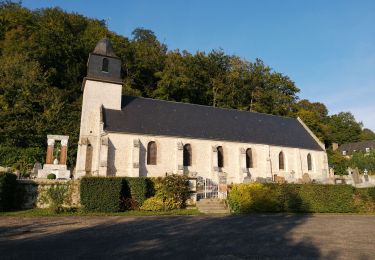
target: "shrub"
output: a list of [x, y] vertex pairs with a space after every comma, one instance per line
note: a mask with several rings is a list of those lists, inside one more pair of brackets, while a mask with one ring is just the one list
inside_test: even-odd
[[64, 184], [60, 184], [56, 185], [52, 185], [47, 191], [47, 194], [50, 206], [50, 210], [51, 208], [54, 212], [58, 213], [62, 211], [62, 206], [66, 198], [67, 193], [68, 189], [68, 186]]
[[181, 207], [181, 203], [177, 201], [176, 201], [172, 198], [167, 198], [163, 200], [163, 198], [156, 196], [155, 196], [145, 200], [144, 204], [140, 207], [141, 210], [148, 211], [165, 211], [169, 210], [178, 209]]
[[268, 186], [267, 188], [264, 184], [256, 183], [250, 184], [241, 184], [233, 185], [228, 197], [228, 202], [232, 210], [237, 213], [263, 212], [275, 212], [279, 211], [279, 206], [277, 201], [277, 197], [274, 190], [271, 190]]
[[154, 192], [156, 197], [160, 197], [164, 202], [170, 199], [180, 208], [186, 207], [185, 206], [186, 201], [189, 196], [190, 189], [189, 188], [189, 182], [187, 176], [181, 175], [176, 175], [172, 174], [174, 175], [169, 175], [163, 178], [160, 177], [152, 179], [154, 186]]
[[20, 148], [15, 147], [11, 146], [0, 146], [0, 165], [7, 167], [11, 167], [14, 168], [19, 169], [22, 174], [32, 169], [33, 166], [36, 161], [42, 162], [44, 157], [44, 153], [45, 153], [44, 149], [40, 147]]
[[151, 196], [152, 191], [152, 185], [151, 181], [147, 178], [141, 177], [125, 177], [124, 180], [122, 192], [122, 196], [127, 198], [131, 198], [135, 200], [139, 205], [142, 205], [146, 198]]
[[47, 175], [47, 179], [53, 180], [56, 179], [56, 175], [52, 173], [51, 173]]
[[91, 211], [108, 212], [117, 212], [121, 210], [120, 204], [121, 200], [121, 196], [122, 186], [123, 179], [114, 177], [85, 177], [81, 179], [80, 187], [80, 191], [81, 203], [85, 210]]
[[11, 173], [0, 173], [0, 211], [5, 211], [10, 210], [15, 208], [15, 193], [17, 185], [17, 177], [15, 174]]
[[357, 207], [359, 212], [364, 212], [366, 213], [371, 212], [375, 212], [375, 187], [370, 187], [372, 188], [359, 188], [355, 190], [354, 202], [356, 207]]
[[141, 210], [150, 211], [161, 211], [165, 208], [164, 207], [163, 199], [159, 197], [152, 197], [147, 199], [146, 199], [143, 204], [140, 208]]
[[[81, 181], [81, 203], [86, 210], [93, 211], [115, 212], [128, 209], [138, 209], [146, 200], [146, 199], [154, 195], [160, 199], [163, 203], [163, 208], [167, 209], [172, 208], [180, 208], [184, 207], [186, 199], [189, 194], [189, 184], [186, 176], [176, 175], [172, 175], [164, 178], [156, 178], [151, 181], [150, 179], [142, 177], [137, 177], [133, 178], [129, 177], [84, 177]], [[151, 203], [152, 201], [146, 202]]]
[[137, 209], [144, 202], [151, 192], [152, 186], [149, 179], [142, 177], [137, 178], [125, 177], [86, 177], [81, 180], [81, 203], [86, 210], [93, 211], [116, 212], [128, 209]]
[[356, 212], [357, 209], [353, 202], [354, 188], [348, 185], [321, 185], [307, 184], [303, 185], [289, 184], [260, 184], [242, 184], [234, 185], [228, 197], [228, 202], [233, 212], [238, 213], [263, 212], [330, 212], [334, 213], [345, 212]]

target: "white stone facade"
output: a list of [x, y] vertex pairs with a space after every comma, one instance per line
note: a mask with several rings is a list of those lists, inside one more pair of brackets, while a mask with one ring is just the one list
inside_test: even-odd
[[[182, 174], [186, 171], [200, 176], [217, 180], [219, 174], [225, 173], [227, 177], [227, 183], [240, 183], [244, 181], [244, 177], [249, 176], [255, 181], [257, 177], [272, 179], [274, 175], [284, 177], [286, 181], [295, 182], [302, 178], [303, 173], [308, 173], [311, 179], [323, 181], [328, 177], [328, 165], [326, 152], [322, 151], [249, 143], [243, 143], [215, 140], [205, 140], [167, 136], [160, 136], [144, 135], [133, 133], [120, 133], [104, 132], [103, 127], [103, 119], [101, 115], [101, 108], [121, 110], [121, 96], [122, 84], [103, 82], [92, 80], [86, 80], [84, 84], [84, 90], [79, 143], [75, 179], [86, 175], [97, 176], [129, 176], [134, 177], [143, 176], [152, 177], [163, 176], [167, 173]], [[156, 165], [147, 165], [147, 146], [150, 141], [155, 141], [157, 148], [157, 160]], [[192, 152], [192, 166], [183, 167], [183, 152], [182, 146], [186, 144], [190, 144]], [[219, 170], [216, 147], [222, 146], [224, 154], [224, 166]], [[245, 152], [247, 148], [252, 148], [253, 168], [246, 169], [246, 156]], [[285, 170], [279, 170], [279, 154], [282, 150], [284, 157]], [[311, 154], [312, 164], [312, 169], [308, 170], [307, 154]], [[301, 120], [303, 127], [307, 128]], [[312, 136], [316, 137], [307, 129]]]
[[[181, 174], [185, 171], [196, 173], [199, 176], [216, 179], [219, 173], [217, 168], [217, 153], [214, 148], [218, 146], [222, 146], [224, 153], [224, 166], [219, 171], [227, 173], [227, 183], [239, 183], [243, 182], [245, 176], [249, 173], [253, 181], [258, 177], [267, 178], [276, 174], [287, 179], [300, 179], [304, 173], [308, 173], [312, 179], [322, 180], [328, 177], [328, 169], [326, 153], [322, 151], [316, 151], [294, 148], [271, 146], [267, 145], [208, 140], [191, 139], [175, 137], [140, 135], [136, 134], [116, 133], [107, 133], [104, 138], [108, 138], [108, 146], [102, 145], [101, 151], [106, 150], [108, 151], [106, 158], [99, 158], [102, 162], [106, 160], [107, 171], [102, 171], [97, 175], [108, 176], [127, 176], [136, 177], [140, 176], [151, 177], [165, 176], [166, 173], [174, 173]], [[157, 165], [147, 165], [147, 144], [152, 141], [156, 142], [157, 148]], [[183, 167], [183, 151], [179, 146], [180, 143], [184, 144], [190, 144], [192, 149], [192, 166]], [[245, 153], [242, 152], [248, 148], [251, 148], [253, 157], [253, 167], [248, 169], [246, 167]], [[279, 154], [282, 150], [284, 154], [285, 162], [285, 170], [279, 170]], [[312, 160], [312, 170], [308, 171], [307, 156], [310, 152]]]

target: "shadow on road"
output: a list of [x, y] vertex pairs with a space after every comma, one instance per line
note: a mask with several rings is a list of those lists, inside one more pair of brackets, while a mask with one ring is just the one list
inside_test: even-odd
[[[320, 252], [308, 236], [298, 242], [292, 238], [291, 233], [296, 227], [304, 223], [311, 215], [281, 215], [220, 216], [142, 217], [135, 218], [109, 217], [104, 222], [94, 224], [88, 227], [68, 230], [55, 234], [46, 234], [40, 233], [26, 239], [2, 240], [0, 244], [1, 257], [12, 258], [37, 258], [41, 259], [48, 258], [109, 258], [116, 259], [121, 258], [142, 259], [153, 258], [196, 259], [227, 258], [231, 259], [242, 258], [290, 258], [294, 259], [317, 258], [322, 257]], [[332, 253], [329, 258], [334, 258], [336, 253]], [[90, 218], [81, 218], [81, 220], [86, 221]], [[73, 216], [70, 221], [77, 221]]]

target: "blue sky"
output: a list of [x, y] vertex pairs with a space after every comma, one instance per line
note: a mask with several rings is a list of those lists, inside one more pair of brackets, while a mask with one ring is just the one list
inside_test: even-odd
[[156, 1], [74, 0], [24, 0], [23, 5], [32, 9], [46, 7], [57, 6], [69, 12], [73, 11], [92, 18], [109, 19], [109, 29], [128, 38], [135, 27], [142, 27], [153, 30], [160, 40], [168, 45], [169, 49], [187, 50], [191, 52], [204, 51], [221, 48], [228, 54], [234, 54], [249, 60], [259, 57], [272, 68], [289, 76], [301, 90], [299, 97], [326, 104], [331, 114], [343, 111], [350, 111], [355, 115], [356, 119], [363, 122], [365, 127], [375, 130], [375, 0], [332, 1], [264, 0], [260, 1], [214, 0], [164, 0]]

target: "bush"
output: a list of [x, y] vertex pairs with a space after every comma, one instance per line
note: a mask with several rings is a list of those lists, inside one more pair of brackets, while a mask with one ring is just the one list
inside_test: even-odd
[[140, 208], [141, 210], [150, 211], [163, 211], [164, 209], [164, 203], [162, 198], [158, 197], [151, 197], [146, 200]]
[[228, 197], [228, 202], [232, 210], [237, 213], [263, 212], [275, 212], [279, 211], [279, 205], [277, 200], [277, 196], [275, 190], [271, 190], [268, 186], [267, 188], [264, 184], [256, 183], [250, 184], [243, 184], [233, 185]]
[[56, 175], [52, 173], [51, 173], [47, 175], [47, 179], [53, 180], [56, 179]]
[[92, 211], [115, 212], [130, 209], [137, 209], [144, 202], [151, 192], [152, 188], [151, 182], [149, 179], [141, 177], [137, 178], [125, 177], [84, 177], [81, 181], [81, 203], [86, 210]]
[[303, 185], [289, 184], [257, 184], [240, 184], [234, 185], [228, 196], [228, 202], [233, 212], [238, 213], [265, 212], [329, 212], [333, 213], [348, 212], [356, 212], [358, 210], [354, 204], [354, 193], [355, 189], [351, 186], [347, 185], [321, 185], [307, 184]]
[[122, 196], [126, 198], [131, 198], [136, 201], [138, 205], [142, 205], [146, 198], [151, 196], [153, 188], [152, 187], [152, 183], [149, 178], [141, 177], [125, 177], [124, 180], [122, 192]]
[[[176, 175], [171, 175], [164, 178], [156, 178], [152, 180], [148, 178], [140, 177], [133, 178], [129, 177], [84, 177], [81, 181], [81, 203], [86, 210], [91, 211], [116, 212], [131, 209], [137, 209], [145, 203], [146, 199], [154, 195], [158, 198], [147, 202], [151, 203], [152, 201], [161, 200], [163, 205], [163, 209], [180, 208], [185, 207], [185, 202], [189, 194], [189, 184], [186, 176]], [[150, 208], [149, 204], [144, 208]]]
[[106, 212], [116, 212], [120, 211], [120, 207], [122, 186], [123, 179], [115, 177], [85, 177], [81, 179], [80, 188], [80, 193], [81, 203], [85, 210], [91, 211]]
[[64, 184], [60, 184], [58, 185], [53, 185], [47, 190], [47, 194], [50, 206], [50, 209], [54, 211], [55, 213], [59, 213], [61, 212], [63, 208], [62, 206], [66, 198], [67, 193], [68, 189], [68, 186]]
[[17, 185], [17, 177], [15, 174], [11, 173], [0, 173], [0, 211], [5, 211], [10, 210], [15, 208], [15, 193]]
[[32, 169], [34, 164], [36, 161], [43, 162], [44, 155], [45, 153], [44, 149], [40, 147], [20, 148], [15, 147], [11, 146], [0, 146], [0, 165], [6, 167], [11, 167], [20, 170], [21, 173], [25, 173]]
[[167, 198], [163, 200], [163, 198], [157, 196], [153, 196], [155, 197], [148, 198], [140, 208], [141, 210], [148, 211], [166, 211], [170, 210], [177, 209], [181, 208], [181, 203], [176, 201], [172, 198]]
[[186, 201], [189, 196], [190, 189], [189, 188], [189, 182], [187, 176], [181, 175], [176, 175], [172, 174], [174, 175], [169, 175], [163, 178], [160, 177], [152, 179], [154, 186], [154, 192], [155, 196], [161, 198], [164, 202], [170, 199], [174, 203], [178, 205], [178, 208], [184, 208]]

